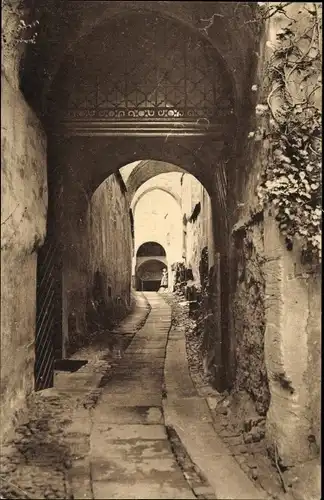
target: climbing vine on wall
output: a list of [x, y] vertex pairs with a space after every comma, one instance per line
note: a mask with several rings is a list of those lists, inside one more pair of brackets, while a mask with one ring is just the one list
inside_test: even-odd
[[27, 17], [31, 17], [24, 5], [24, 1], [2, 0], [2, 29], [1, 36], [2, 46], [8, 46], [12, 48], [20, 44], [35, 44], [37, 39], [38, 34], [37, 29], [39, 25], [39, 21], [37, 20], [27, 21]]
[[319, 107], [322, 86], [321, 71], [322, 66], [321, 41], [322, 27], [321, 4], [304, 3], [300, 4], [295, 2], [281, 3], [274, 2], [260, 6], [262, 18], [267, 19], [277, 14], [281, 16], [275, 42], [268, 41], [266, 44], [273, 52], [267, 63], [263, 93], [267, 98], [255, 107], [260, 126], [256, 132], [248, 135], [263, 140], [267, 151], [262, 180], [258, 188], [258, 193], [261, 204], [272, 208], [282, 233], [286, 238], [287, 249], [291, 249], [296, 238], [301, 242], [303, 256], [315, 260], [320, 259], [321, 247], [321, 115]]

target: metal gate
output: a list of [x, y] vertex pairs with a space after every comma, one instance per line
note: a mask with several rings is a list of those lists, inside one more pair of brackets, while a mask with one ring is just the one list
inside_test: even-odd
[[35, 365], [34, 369], [35, 381], [35, 391], [45, 389], [53, 386], [54, 378], [54, 358], [61, 358], [62, 352], [61, 346], [62, 338], [62, 297], [61, 278], [62, 274], [60, 240], [58, 231], [60, 226], [61, 203], [62, 191], [62, 180], [55, 170], [48, 175], [48, 184], [49, 202], [47, 218], [47, 232], [44, 244], [38, 252], [37, 271], [36, 331], [35, 346]]
[[[57, 77], [57, 83], [49, 108], [66, 132], [76, 135], [108, 135], [112, 136], [129, 135], [169, 136], [172, 128], [172, 135], [223, 135], [225, 129], [232, 132], [234, 100], [230, 78], [224, 78], [226, 68], [211, 44], [201, 35], [185, 29], [179, 29], [178, 23], [170, 19], [166, 20], [155, 14], [135, 14], [115, 19], [108, 24], [104, 24], [87, 37], [87, 57], [82, 46], [66, 57]], [[102, 43], [107, 37], [109, 32], [109, 44]]]

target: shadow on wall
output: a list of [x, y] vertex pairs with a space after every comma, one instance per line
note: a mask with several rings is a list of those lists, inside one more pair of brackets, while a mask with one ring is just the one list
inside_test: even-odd
[[220, 276], [219, 263], [216, 258], [216, 263], [209, 270], [208, 247], [203, 247], [199, 264], [200, 284], [200, 288], [193, 280], [193, 274], [191, 269], [186, 267], [183, 262], [176, 263], [173, 267], [173, 271], [175, 274], [175, 281], [174, 292], [183, 296], [189, 301], [189, 312], [196, 321], [197, 325], [196, 332], [200, 339], [200, 354], [203, 364], [205, 376], [216, 389], [221, 392], [227, 388], [226, 374], [222, 354], [222, 339], [221, 322], [220, 299]]
[[[91, 290], [87, 299], [87, 303], [85, 317], [87, 335], [85, 335], [83, 330], [78, 323], [78, 317], [72, 311], [69, 315], [69, 340], [68, 355], [72, 355], [77, 349], [92, 342], [94, 338], [93, 336], [99, 334], [104, 331], [112, 330], [119, 321], [124, 318], [130, 308], [120, 296], [112, 297], [111, 285], [106, 285], [104, 274], [97, 270], [94, 275], [92, 290]], [[108, 290], [109, 301], [104, 301], [105, 289]]]

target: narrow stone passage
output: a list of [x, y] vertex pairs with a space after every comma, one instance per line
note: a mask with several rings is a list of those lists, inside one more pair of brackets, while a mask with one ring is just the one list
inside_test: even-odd
[[[129, 499], [199, 499], [204, 500], [220, 498], [235, 499], [258, 499], [265, 498], [243, 472], [213, 428], [209, 411], [205, 398], [199, 396], [189, 375], [183, 331], [171, 328], [171, 309], [162, 296], [154, 292], [136, 295], [136, 306], [130, 315], [113, 332], [107, 333], [106, 348], [103, 341], [79, 350], [75, 355], [88, 359], [88, 363], [75, 373], [57, 372], [55, 379], [55, 387], [39, 393], [33, 399], [32, 408], [6, 450], [2, 450], [2, 471], [7, 473], [1, 488], [10, 494], [4, 498]], [[110, 365], [108, 339], [114, 334], [130, 345], [120, 359]]]
[[90, 443], [90, 458], [92, 490], [94, 499], [115, 498], [162, 499], [189, 499], [195, 497], [174, 457], [165, 428], [162, 407], [165, 354], [171, 320], [171, 310], [160, 295], [154, 292], [145, 294], [151, 306], [151, 311], [143, 328], [138, 332], [112, 376], [103, 389], [101, 398], [93, 413], [93, 422]]

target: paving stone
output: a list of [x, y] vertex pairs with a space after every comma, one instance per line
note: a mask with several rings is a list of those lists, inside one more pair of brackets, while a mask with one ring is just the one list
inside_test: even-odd
[[126, 484], [118, 482], [112, 483], [114, 482], [95, 481], [93, 484], [93, 490], [96, 499], [125, 499], [130, 498], [143, 500], [166, 499], [170, 500], [171, 498], [176, 500], [195, 499], [193, 492], [187, 487], [184, 484], [182, 488], [165, 484], [158, 485], [150, 482], [138, 481], [136, 483]]
[[168, 394], [168, 403], [176, 410], [179, 415], [186, 414], [190, 413], [193, 417], [200, 421], [208, 422], [212, 422], [212, 418], [210, 412], [206, 403], [204, 399], [196, 396], [190, 397], [183, 397], [179, 398], [179, 393], [178, 391], [174, 397], [172, 393]]
[[246, 463], [250, 469], [253, 469], [258, 467], [258, 464], [257, 463], [253, 458], [249, 457], [246, 462]]
[[235, 460], [240, 464], [245, 463], [247, 459], [245, 455], [234, 455]]
[[124, 394], [103, 394], [101, 400], [101, 404], [106, 404], [107, 407], [112, 406], [123, 406], [128, 407], [130, 402], [135, 406], [162, 406], [162, 395], [158, 394], [146, 393], [142, 392], [141, 394], [132, 395], [126, 399]]
[[212, 489], [208, 486], [198, 486], [194, 488], [194, 490], [195, 494], [204, 495], [213, 495], [212, 498], [215, 498], [215, 494]]
[[[203, 423], [191, 417], [190, 413], [182, 414], [178, 411], [177, 404], [172, 402], [177, 400], [168, 398], [164, 405], [164, 414], [167, 424], [175, 429], [192, 459], [207, 479], [215, 493], [216, 498], [234, 498], [239, 499], [248, 498], [258, 500], [265, 498], [262, 492], [255, 487], [253, 482], [245, 475], [238, 464], [230, 454], [229, 450], [217, 435], [212, 425], [207, 423]], [[183, 338], [169, 343], [167, 349], [165, 375], [165, 381], [168, 394], [173, 391], [175, 396], [182, 398], [182, 394], [192, 385], [192, 380], [184, 373], [188, 370], [187, 361], [185, 339]], [[176, 385], [171, 377], [176, 371], [178, 375]], [[226, 480], [230, 477], [230, 481]]]
[[132, 406], [118, 407], [109, 405], [109, 407], [105, 406], [105, 411], [102, 411], [103, 407], [94, 410], [93, 417], [94, 421], [104, 421], [109, 423], [122, 424], [145, 424], [149, 425], [154, 424], [163, 424], [163, 416], [161, 408], [153, 406]]
[[280, 486], [276, 486], [273, 480], [273, 479], [268, 477], [263, 474], [259, 474], [258, 480], [263, 488], [267, 493], [273, 497], [275, 497], [279, 494], [282, 493], [282, 488], [281, 490]]
[[94, 438], [104, 439], [110, 441], [121, 440], [144, 439], [150, 440], [155, 439], [167, 439], [166, 431], [164, 425], [158, 425], [154, 424], [150, 425], [144, 425], [136, 424], [122, 425], [108, 424], [96, 422], [96, 427], [92, 434], [91, 438], [92, 443]]
[[229, 430], [230, 429], [224, 429], [219, 432], [219, 436], [225, 438], [234, 438], [238, 437], [240, 438], [240, 442], [243, 443], [243, 441], [241, 433]]
[[235, 449], [237, 453], [245, 454], [249, 453], [249, 451], [247, 447], [248, 446], [242, 445], [238, 445]]
[[[76, 374], [56, 373], [55, 378], [56, 387], [35, 397], [35, 404], [31, 410], [28, 426], [21, 428], [21, 437], [16, 443], [24, 452], [25, 458], [11, 450], [12, 460], [17, 462], [9, 464], [9, 476], [25, 487], [33, 498], [75, 498], [128, 498], [191, 499], [195, 497], [176, 460], [167, 437], [162, 413], [163, 369], [166, 352], [166, 341], [171, 319], [170, 308], [158, 294], [148, 294], [152, 309], [146, 324], [134, 337], [124, 356], [111, 362], [109, 348], [100, 352], [90, 347], [79, 352], [90, 354], [88, 364]], [[173, 407], [174, 413], [186, 424], [186, 415], [191, 418], [190, 425], [184, 425], [184, 435], [189, 435], [194, 449], [198, 450], [208, 467], [217, 464], [217, 473], [208, 471], [216, 485], [226, 483], [229, 472], [234, 470], [229, 449], [217, 437], [211, 423], [211, 415], [204, 398], [199, 398], [188, 371], [187, 363], [179, 363], [180, 355], [184, 355], [185, 340], [184, 331], [180, 329], [170, 333], [169, 349], [172, 353], [172, 365], [168, 373], [167, 400]], [[195, 482], [196, 488], [206, 498], [216, 498], [213, 488], [203, 485], [199, 488], [199, 474], [194, 470], [187, 470], [188, 481]], [[135, 332], [137, 326], [132, 322], [142, 320], [148, 311], [144, 308], [142, 315], [134, 314], [132, 320], [124, 322], [114, 331], [128, 333]], [[206, 397], [210, 397], [207, 385], [200, 384], [201, 391]], [[238, 471], [238, 481], [241, 486], [247, 483]], [[227, 425], [226, 418], [220, 417], [223, 427]], [[210, 444], [214, 439], [218, 446], [213, 448]], [[109, 361], [100, 360], [100, 356], [106, 356]]]
[[243, 441], [241, 436], [234, 436], [232, 437], [223, 437], [224, 442], [228, 444], [231, 448], [231, 449], [235, 450], [237, 446], [239, 446]]

